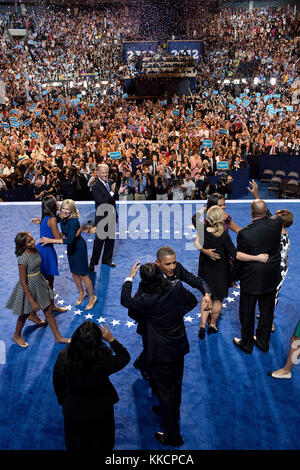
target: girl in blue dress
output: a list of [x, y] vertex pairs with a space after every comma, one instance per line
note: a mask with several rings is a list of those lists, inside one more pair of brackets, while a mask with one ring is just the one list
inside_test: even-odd
[[84, 284], [89, 294], [89, 301], [86, 310], [91, 310], [97, 301], [97, 298], [93, 290], [93, 286], [89, 274], [88, 261], [87, 246], [85, 240], [80, 236], [82, 235], [77, 236], [78, 229], [80, 228], [79, 215], [77, 208], [74, 201], [70, 199], [67, 199], [62, 202], [60, 210], [60, 222], [63, 238], [57, 239], [46, 237], [42, 237], [39, 241], [42, 246], [53, 243], [67, 245], [67, 252], [70, 269], [79, 292], [79, 296], [75, 304], [80, 305], [87, 294], [84, 289]]
[[[57, 221], [57, 217], [56, 215], [59, 208], [57, 201], [52, 195], [47, 195], [42, 200], [42, 219], [36, 218], [31, 220], [34, 223], [40, 223], [40, 237], [46, 237], [50, 238], [61, 239], [61, 235], [58, 229]], [[59, 276], [57, 255], [53, 244], [49, 244], [44, 246], [37, 244], [37, 248], [42, 260], [40, 270], [44, 277], [48, 280], [50, 288], [53, 290], [54, 286], [54, 276]], [[67, 308], [55, 306], [53, 301], [53, 311], [60, 312], [65, 312]]]

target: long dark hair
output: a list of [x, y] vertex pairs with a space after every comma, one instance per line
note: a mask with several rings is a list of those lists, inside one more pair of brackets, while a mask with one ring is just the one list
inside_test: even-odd
[[26, 248], [26, 241], [28, 234], [28, 232], [20, 232], [16, 235], [15, 240], [15, 253], [17, 257], [21, 256], [24, 252]]
[[56, 217], [57, 212], [57, 208], [56, 199], [51, 195], [46, 195], [42, 200], [42, 221], [45, 216], [54, 217]]
[[169, 288], [169, 284], [167, 278], [166, 279], [156, 263], [146, 263], [140, 267], [141, 285], [145, 293], [157, 293], [163, 295]]
[[111, 348], [104, 344], [100, 328], [95, 323], [90, 321], [86, 321], [77, 328], [73, 334], [72, 338], [67, 350], [67, 367], [68, 375], [73, 373], [82, 375], [90, 371], [95, 369], [104, 358], [112, 354]]
[[206, 210], [207, 212], [209, 208], [213, 206], [218, 205], [218, 201], [221, 199], [224, 199], [224, 196], [222, 194], [218, 193], [214, 193], [208, 198], [206, 206]]

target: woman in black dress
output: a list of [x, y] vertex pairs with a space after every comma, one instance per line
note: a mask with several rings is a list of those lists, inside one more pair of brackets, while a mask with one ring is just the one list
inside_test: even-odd
[[207, 282], [211, 290], [211, 296], [213, 304], [211, 312], [201, 309], [201, 322], [199, 334], [200, 339], [204, 338], [207, 319], [210, 313], [210, 324], [208, 329], [208, 333], [215, 333], [218, 331], [217, 322], [222, 311], [223, 301], [228, 295], [228, 289], [231, 285], [230, 259], [238, 259], [242, 261], [254, 261], [265, 262], [268, 258], [268, 254], [262, 254], [255, 256], [237, 252], [228, 233], [224, 228], [224, 223], [226, 220], [226, 215], [221, 207], [215, 205], [208, 209], [205, 223], [201, 223], [197, 226], [198, 232], [194, 243], [197, 249], [213, 250], [219, 258], [212, 258], [200, 252], [198, 275], [201, 275]]
[[[114, 404], [119, 401], [118, 394], [109, 379], [110, 375], [123, 369], [130, 362], [130, 355], [124, 346], [117, 341], [108, 329], [102, 326], [98, 327], [95, 323], [86, 321], [73, 334], [70, 345], [65, 349], [61, 351], [56, 361], [53, 372], [53, 383], [58, 402], [62, 407], [64, 418], [65, 441], [67, 450], [81, 450], [85, 449], [102, 450], [112, 450], [115, 442]], [[104, 344], [103, 339], [109, 343], [111, 348]]]

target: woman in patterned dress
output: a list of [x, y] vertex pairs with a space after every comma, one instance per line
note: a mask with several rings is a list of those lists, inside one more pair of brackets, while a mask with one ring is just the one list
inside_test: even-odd
[[[16, 246], [15, 253], [18, 259], [19, 271], [20, 279], [16, 285], [5, 307], [11, 309], [18, 317], [16, 329], [12, 339], [21, 347], [28, 347], [28, 343], [22, 338], [22, 330], [28, 316], [36, 316], [38, 321], [39, 319], [35, 313], [41, 309], [43, 310], [47, 321], [54, 335], [56, 342], [63, 343], [69, 342], [70, 340], [61, 336], [58, 329], [52, 310], [52, 301], [54, 297], [54, 293], [50, 288], [48, 282], [40, 272], [41, 258], [35, 244], [35, 242], [31, 234], [27, 232], [21, 232], [16, 235], [15, 242]], [[35, 322], [40, 324], [40, 321]]]
[[[281, 261], [280, 266], [281, 276], [281, 280], [277, 287], [276, 295], [275, 300], [275, 308], [277, 305], [280, 291], [287, 274], [288, 270], [288, 252], [290, 249], [290, 243], [289, 236], [287, 230], [293, 223], [293, 214], [289, 210], [285, 209], [281, 209], [277, 211], [276, 210], [275, 215], [279, 215], [282, 218], [283, 222], [280, 245], [281, 245]], [[272, 331], [275, 331], [275, 325], [273, 321]]]

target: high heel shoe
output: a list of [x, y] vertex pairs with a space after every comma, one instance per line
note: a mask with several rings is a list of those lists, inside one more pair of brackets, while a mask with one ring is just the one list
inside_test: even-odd
[[204, 339], [205, 337], [205, 329], [204, 327], [200, 327], [198, 334], [199, 339]]
[[214, 326], [209, 325], [208, 330], [208, 334], [215, 333], [219, 332], [218, 331], [218, 328], [212, 327]]
[[92, 303], [90, 304], [89, 302], [85, 309], [86, 310], [92, 310], [94, 307], [97, 301], [98, 300], [96, 296], [94, 294], [94, 298]]
[[79, 295], [79, 296], [76, 302], [75, 303], [76, 306], [79, 306], [87, 296], [86, 292], [82, 293], [84, 294]]

